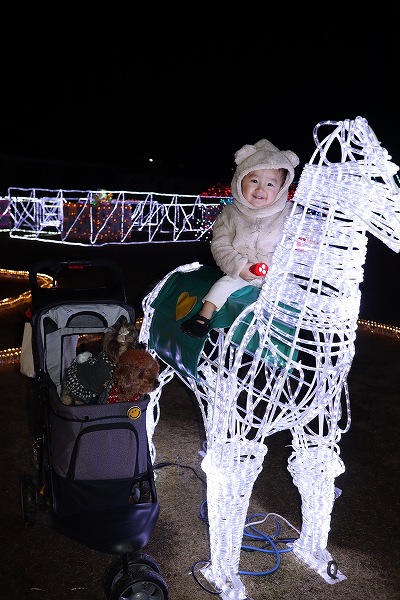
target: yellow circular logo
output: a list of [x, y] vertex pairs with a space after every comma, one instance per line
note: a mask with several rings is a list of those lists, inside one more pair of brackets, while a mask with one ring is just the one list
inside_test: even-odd
[[141, 414], [141, 408], [138, 406], [133, 406], [128, 409], [127, 414], [128, 418], [134, 420], [139, 418]]

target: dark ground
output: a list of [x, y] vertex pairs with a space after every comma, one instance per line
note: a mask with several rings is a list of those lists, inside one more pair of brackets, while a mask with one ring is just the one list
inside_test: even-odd
[[[334, 504], [328, 548], [347, 579], [331, 586], [290, 553], [283, 555], [280, 568], [268, 576], [243, 575], [248, 595], [257, 600], [281, 599], [324, 600], [396, 600], [400, 599], [399, 545], [400, 518], [399, 437], [400, 341], [392, 337], [360, 331], [357, 336], [356, 352], [349, 379], [352, 419], [350, 431], [341, 439], [341, 455], [347, 470], [335, 482], [343, 492]], [[1, 538], [1, 596], [8, 600], [101, 600], [105, 598], [102, 587], [103, 575], [114, 556], [100, 554], [60, 535], [53, 529], [48, 512], [39, 513], [36, 524], [26, 528], [23, 523], [20, 510], [19, 476], [31, 466], [32, 450], [27, 421], [25, 398], [27, 378], [19, 373], [19, 365], [0, 366], [2, 397], [0, 408], [0, 435], [2, 493], [0, 498]], [[161, 400], [161, 418], [154, 437], [157, 450], [156, 463], [176, 463], [157, 470], [157, 489], [161, 512], [154, 534], [146, 551], [159, 562], [170, 589], [170, 600], [200, 600], [213, 597], [197, 585], [190, 572], [195, 561], [207, 559], [209, 551], [207, 529], [200, 517], [200, 510], [206, 491], [200, 453], [204, 437], [201, 417], [194, 395], [178, 380], [173, 380], [164, 389]], [[128, 300], [139, 312], [143, 291], [177, 265], [198, 260], [206, 264], [210, 259], [206, 244], [177, 244], [173, 246], [139, 247], [67, 248], [22, 240], [6, 240], [1, 233], [2, 268], [28, 269], [32, 262], [46, 256], [76, 258], [96, 255], [116, 259], [123, 267], [127, 282]], [[300, 529], [300, 498], [286, 467], [290, 441], [286, 432], [271, 436], [263, 469], [254, 487], [249, 513], [276, 513]], [[21, 345], [23, 317], [20, 309], [0, 312], [0, 349]], [[243, 553], [243, 568], [252, 572], [273, 570], [274, 561], [258, 553]], [[2, 281], [2, 295], [11, 295]]]

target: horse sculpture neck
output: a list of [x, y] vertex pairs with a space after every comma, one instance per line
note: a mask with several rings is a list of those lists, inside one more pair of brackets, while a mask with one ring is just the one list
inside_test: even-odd
[[[263, 285], [255, 310], [264, 321], [278, 319], [301, 328], [348, 333], [356, 329], [361, 296], [359, 286], [363, 278], [362, 266], [365, 262], [368, 241], [365, 228], [359, 219], [353, 219], [345, 215], [334, 199], [313, 197], [312, 202], [302, 194], [304, 188], [308, 192], [313, 173], [305, 168], [296, 191], [296, 200], [284, 227], [283, 237], [274, 254], [274, 263]], [[282, 302], [296, 309], [296, 315], [280, 307]]]

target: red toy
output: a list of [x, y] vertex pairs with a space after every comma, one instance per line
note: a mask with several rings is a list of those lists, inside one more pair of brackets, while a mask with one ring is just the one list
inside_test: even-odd
[[267, 274], [268, 270], [268, 266], [266, 263], [260, 262], [262, 263], [257, 263], [251, 266], [249, 270], [254, 274], [258, 276], [264, 276]]

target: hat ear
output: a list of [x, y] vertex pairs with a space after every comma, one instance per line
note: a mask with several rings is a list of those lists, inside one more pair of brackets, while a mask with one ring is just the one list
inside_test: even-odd
[[287, 151], [281, 151], [283, 155], [284, 155], [294, 168], [299, 165], [299, 157], [293, 152], [289, 150], [285, 150]]
[[253, 145], [246, 144], [245, 146], [244, 146], [236, 152], [234, 156], [235, 158], [235, 162], [238, 166], [239, 165], [247, 158], [253, 154], [257, 151], [257, 148]]
[[247, 158], [252, 155], [261, 150], [275, 152], [279, 152], [278, 148], [267, 139], [260, 139], [255, 145], [251, 145], [247, 144], [240, 149], [235, 153], [235, 161], [238, 166]]

